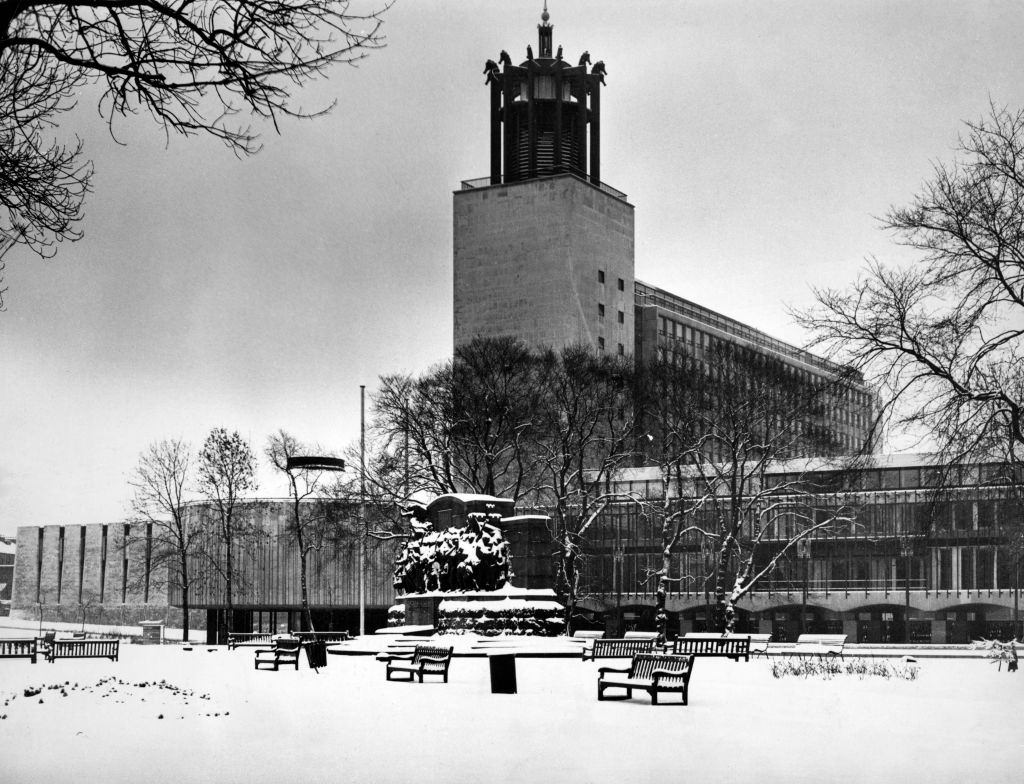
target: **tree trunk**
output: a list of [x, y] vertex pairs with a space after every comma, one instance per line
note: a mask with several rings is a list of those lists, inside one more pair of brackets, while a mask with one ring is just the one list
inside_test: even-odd
[[577, 595], [576, 584], [577, 580], [576, 567], [576, 555], [574, 551], [567, 531], [563, 533], [562, 548], [562, 568], [566, 589], [565, 615], [564, 619], [565, 633], [567, 637], [572, 635], [572, 624], [575, 613]]
[[735, 604], [731, 597], [726, 597], [720, 612], [723, 619], [723, 631], [730, 634], [735, 631], [736, 613]]
[[663, 645], [667, 640], [667, 623], [668, 619], [666, 610], [667, 598], [667, 585], [671, 561], [671, 547], [664, 547], [662, 553], [662, 562], [658, 577], [656, 593], [656, 614], [655, 618], [658, 635], [658, 646]]
[[735, 612], [727, 592], [726, 583], [729, 578], [729, 556], [734, 538], [731, 532], [723, 541], [719, 552], [715, 594], [715, 614], [714, 625], [716, 630], [724, 632], [731, 631], [735, 623]]
[[226, 593], [225, 597], [226, 601], [226, 619], [227, 629], [229, 633], [234, 631], [233, 602], [233, 534], [230, 513], [228, 513], [224, 526], [226, 547], [226, 566], [225, 585]]
[[182, 573], [181, 577], [182, 605], [183, 616], [182, 623], [182, 639], [183, 643], [189, 642], [190, 628], [190, 611], [189, 582], [187, 560], [183, 552], [181, 555], [181, 565]]
[[305, 550], [300, 550], [300, 576], [301, 594], [302, 612], [305, 618], [307, 627], [307, 631], [314, 631], [308, 600], [307, 577], [307, 555]]

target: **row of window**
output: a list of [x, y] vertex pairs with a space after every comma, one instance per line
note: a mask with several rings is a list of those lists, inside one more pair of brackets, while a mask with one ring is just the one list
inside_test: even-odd
[[[598, 269], [598, 280], [599, 284], [605, 284], [605, 271]], [[625, 285], [624, 279], [618, 277], [617, 282], [617, 288], [620, 292], [625, 290]]]
[[[598, 337], [598, 349], [602, 352], [606, 350], [606, 342], [604, 337]], [[624, 345], [621, 343], [617, 343], [617, 354], [621, 356], [625, 355]]]
[[[598, 318], [600, 322], [604, 322], [606, 310], [604, 303], [598, 303]], [[625, 315], [623, 311], [619, 310], [617, 313], [617, 324], [625, 324]]]
[[[668, 362], [678, 367], [686, 367], [695, 372], [700, 372], [714, 379], [718, 379], [723, 371], [714, 364], [709, 365], [705, 360], [705, 352], [720, 342], [725, 342], [695, 328], [685, 327], [686, 333], [694, 336], [693, 342], [688, 342], [686, 350], [674, 350], [671, 346], [659, 345], [657, 349], [657, 357], [660, 362]], [[837, 397], [848, 402], [831, 405], [828, 410], [831, 421], [863, 430], [869, 426], [869, 418], [864, 409], [853, 410], [849, 408], [848, 398], [853, 396], [859, 399], [866, 396], [847, 387], [832, 392], [833, 399]], [[822, 381], [821, 377], [791, 367], [793, 376], [805, 382], [818, 383]], [[742, 348], [738, 350], [751, 354], [755, 353]], [[751, 384], [748, 380], [748, 389]]]
[[[684, 343], [691, 347], [708, 349], [722, 342], [721, 338], [703, 330], [665, 316], [658, 316], [658, 335], [675, 342]], [[847, 386], [837, 393], [843, 401], [865, 408], [871, 405], [871, 398], [866, 392]], [[793, 372], [796, 377], [808, 382], [817, 382], [821, 380], [819, 376], [806, 370], [794, 367]], [[660, 352], [660, 359], [665, 357], [663, 348]]]
[[[759, 591], [786, 591], [801, 590], [805, 583], [809, 591], [901, 591], [905, 589], [939, 591], [990, 591], [1013, 590], [1018, 584], [1012, 552], [1004, 548], [987, 546], [975, 548], [937, 548], [924, 555], [910, 558], [850, 556], [804, 562], [795, 560], [779, 561], [758, 584]], [[617, 554], [603, 554], [589, 558], [584, 570], [584, 583], [592, 593], [653, 594], [657, 582], [650, 577], [661, 568], [661, 553], [625, 551]], [[670, 563], [668, 592], [674, 595], [704, 592], [707, 575], [713, 575], [715, 563], [697, 551], [673, 552]]]

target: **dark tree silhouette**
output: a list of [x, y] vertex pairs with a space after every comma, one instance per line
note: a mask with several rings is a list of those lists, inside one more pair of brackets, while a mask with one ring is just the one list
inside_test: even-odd
[[[151, 535], [145, 545], [149, 548], [147, 575], [152, 573], [157, 567], [167, 567], [167, 579], [181, 590], [183, 618], [183, 641], [189, 640], [190, 624], [190, 593], [196, 578], [188, 566], [205, 539], [205, 533], [200, 526], [190, 524], [185, 504], [185, 497], [191, 477], [191, 459], [189, 446], [180, 440], [172, 439], [154, 442], [140, 456], [138, 464], [128, 481], [133, 491], [131, 506], [134, 521], [145, 523]], [[131, 547], [130, 536], [122, 546]]]
[[391, 3], [361, 13], [353, 11], [349, 0], [85, 0], [78, 2], [42, 0], [0, 0], [0, 238], [25, 245], [42, 256], [52, 256], [59, 241], [79, 239], [84, 197], [91, 187], [92, 165], [82, 157], [83, 141], [60, 142], [52, 132], [86, 85], [99, 82], [103, 87], [99, 107], [113, 134], [116, 120], [130, 115], [149, 114], [167, 135], [209, 133], [240, 155], [255, 153], [260, 147], [257, 131], [239, 117], [248, 114], [276, 125], [281, 117], [314, 117], [330, 110], [331, 106], [309, 109], [293, 102], [294, 93], [338, 63], [352, 64], [383, 44], [381, 15]]
[[234, 601], [236, 544], [240, 538], [252, 538], [251, 524], [240, 520], [237, 511], [238, 502], [245, 494], [255, 491], [257, 486], [255, 477], [256, 459], [249, 445], [237, 431], [229, 433], [223, 428], [215, 428], [208, 435], [199, 454], [197, 469], [199, 491], [208, 501], [215, 520], [216, 540], [223, 546], [224, 562], [215, 561], [212, 565], [222, 576], [225, 582], [226, 625], [229, 632], [234, 631]]

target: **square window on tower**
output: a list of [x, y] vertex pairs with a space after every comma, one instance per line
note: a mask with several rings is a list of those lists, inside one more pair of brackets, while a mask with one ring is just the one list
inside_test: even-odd
[[604, 351], [605, 349], [605, 339], [602, 337], [598, 337], [598, 347], [600, 351]]
[[598, 314], [599, 320], [603, 321], [605, 316], [605, 308], [604, 304], [598, 303]]
[[622, 311], [618, 311], [617, 316], [617, 320], [619, 324], [624, 324], [624, 312]]
[[620, 278], [619, 278], [617, 282], [617, 287], [619, 291], [624, 291], [624, 280]]
[[598, 270], [598, 281], [601, 285], [605, 283], [605, 274], [603, 270]]

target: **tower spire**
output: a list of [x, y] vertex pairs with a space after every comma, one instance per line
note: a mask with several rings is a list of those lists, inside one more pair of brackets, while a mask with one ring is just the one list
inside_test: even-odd
[[547, 4], [545, 0], [543, 10], [541, 16], [541, 24], [538, 25], [539, 47], [539, 58], [553, 58], [553, 27], [549, 22], [550, 16], [547, 9]]

